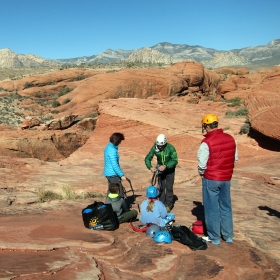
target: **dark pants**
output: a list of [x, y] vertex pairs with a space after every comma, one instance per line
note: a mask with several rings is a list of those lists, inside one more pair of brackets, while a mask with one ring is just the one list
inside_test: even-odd
[[135, 210], [132, 210], [122, 213], [122, 217], [119, 219], [119, 223], [129, 222], [131, 220], [135, 220], [138, 214], [139, 213]]
[[159, 175], [158, 179], [160, 190], [160, 194], [159, 199], [165, 206], [169, 206], [171, 210], [172, 207], [173, 209], [173, 202], [174, 204], [173, 197], [173, 183], [174, 185], [175, 172], [167, 173], [163, 172], [163, 173]]
[[120, 186], [120, 191], [119, 195], [123, 198], [124, 198], [124, 192], [123, 187], [121, 182], [121, 178], [118, 176], [106, 176], [106, 177], [108, 181], [108, 187], [107, 196], [109, 193], [109, 185], [112, 183], [118, 183]]

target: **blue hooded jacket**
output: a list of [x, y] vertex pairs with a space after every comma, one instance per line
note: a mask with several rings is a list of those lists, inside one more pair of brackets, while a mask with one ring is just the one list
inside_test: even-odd
[[120, 167], [119, 163], [119, 159], [118, 146], [116, 146], [112, 143], [110, 141], [106, 147], [105, 146], [104, 153], [104, 173], [103, 171], [104, 176], [108, 177], [109, 176], [117, 176], [121, 177], [125, 175], [124, 174]]

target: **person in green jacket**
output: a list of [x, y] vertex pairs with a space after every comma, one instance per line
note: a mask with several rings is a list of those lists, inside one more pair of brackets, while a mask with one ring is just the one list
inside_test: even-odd
[[[167, 143], [167, 137], [163, 134], [159, 134], [154, 145], [152, 147], [147, 155], [146, 154], [145, 161], [146, 167], [153, 173], [158, 172], [158, 182], [160, 189], [159, 200], [165, 205], [168, 212], [173, 208], [174, 204], [173, 183], [174, 185], [175, 171], [176, 166], [178, 163], [178, 158], [176, 150], [173, 145]], [[157, 159], [157, 167], [153, 167], [151, 162], [155, 155]]]

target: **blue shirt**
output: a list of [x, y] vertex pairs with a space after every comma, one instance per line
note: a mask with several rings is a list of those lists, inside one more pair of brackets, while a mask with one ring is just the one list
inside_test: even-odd
[[165, 206], [161, 201], [157, 200], [154, 201], [154, 203], [153, 212], [149, 212], [147, 211], [147, 207], [150, 201], [150, 200], [146, 199], [148, 200], [143, 201], [140, 207], [141, 215], [139, 219], [140, 222], [144, 224], [146, 224], [151, 223], [159, 225], [160, 227], [164, 227], [166, 223], [165, 219], [167, 215], [167, 211]]

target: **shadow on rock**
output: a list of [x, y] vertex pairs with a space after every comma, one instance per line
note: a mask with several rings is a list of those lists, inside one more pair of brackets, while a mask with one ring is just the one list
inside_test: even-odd
[[198, 201], [193, 201], [193, 204], [196, 206], [191, 210], [193, 211], [191, 211], [194, 216], [196, 216], [197, 220], [205, 221], [204, 220], [204, 207], [202, 203]]
[[137, 197], [141, 197], [143, 195], [130, 195], [132, 196], [127, 196], [127, 198], [125, 198], [125, 200], [128, 206], [132, 206], [130, 205], [135, 204], [135, 202], [137, 199]]
[[258, 207], [261, 211], [262, 210], [268, 211], [267, 215], [271, 216], [275, 216], [279, 218], [280, 218], [280, 212], [267, 206], [260, 206]]

